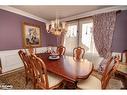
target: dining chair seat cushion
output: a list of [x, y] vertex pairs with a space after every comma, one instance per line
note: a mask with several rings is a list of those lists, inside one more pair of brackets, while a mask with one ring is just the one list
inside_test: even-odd
[[63, 83], [62, 82], [62, 78], [61, 78], [58, 76], [50, 73], [46, 74], [48, 75], [48, 80], [49, 88], [45, 88], [43, 83], [42, 82], [38, 82], [37, 85], [42, 89], [50, 89], [59, 87], [59, 84]]
[[94, 89], [92, 90], [97, 89], [101, 89], [101, 81], [97, 78], [91, 75], [90, 75], [88, 79], [82, 80], [77, 83], [77, 86], [82, 89]]
[[107, 89], [119, 89], [124, 88], [123, 84], [121, 80], [114, 79], [110, 79], [110, 80], [106, 88]]
[[55, 86], [56, 85], [62, 82], [63, 79], [60, 77], [54, 74], [50, 73], [48, 73], [48, 77], [49, 87]]

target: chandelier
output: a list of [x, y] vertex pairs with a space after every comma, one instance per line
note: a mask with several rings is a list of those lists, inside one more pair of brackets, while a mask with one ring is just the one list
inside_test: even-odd
[[46, 25], [47, 32], [52, 34], [56, 36], [60, 36], [62, 32], [66, 32], [66, 23], [64, 22], [60, 22], [60, 20], [56, 18], [56, 20], [55, 21], [51, 21], [50, 25], [48, 22]]

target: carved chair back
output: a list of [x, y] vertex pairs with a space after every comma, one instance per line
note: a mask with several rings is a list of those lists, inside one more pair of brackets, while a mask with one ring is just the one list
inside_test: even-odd
[[127, 63], [127, 50], [124, 50], [121, 54], [121, 62], [123, 62], [124, 57], [125, 59], [125, 63]]
[[35, 76], [34, 71], [34, 65], [31, 63], [29, 55], [26, 54], [28, 53], [26, 53], [21, 50], [19, 50], [18, 53], [21, 59], [24, 64], [26, 77], [26, 85], [28, 83], [29, 79], [32, 80], [33, 84], [34, 89], [35, 87], [35, 78], [34, 74]]
[[85, 51], [85, 49], [80, 47], [76, 47], [78, 48], [74, 48], [73, 51], [73, 58], [77, 60], [79, 60], [83, 58]]
[[45, 64], [42, 60], [43, 59], [41, 59], [35, 55], [33, 53], [31, 56], [31, 60], [33, 63], [36, 69], [35, 71], [36, 75], [36, 84], [35, 82], [36, 87], [39, 87], [40, 84], [42, 89], [43, 86], [43, 89], [48, 89], [49, 87], [48, 81], [47, 70]]
[[[30, 45], [25, 49], [25, 51], [28, 55], [35, 54], [36, 54], [36, 48]], [[26, 49], [27, 49], [27, 50], [26, 51]]]
[[[106, 88], [111, 77], [114, 73], [116, 70], [119, 63], [120, 63], [119, 58], [120, 57], [113, 57], [115, 58], [112, 57], [108, 62], [106, 67], [105, 68], [101, 81], [101, 83], [102, 89], [106, 89]], [[112, 65], [112, 63], [113, 63], [113, 64]]]
[[58, 48], [57, 46], [57, 53], [60, 55], [64, 55], [66, 50], [67, 49], [63, 46], [59, 46]]
[[27, 58], [28, 58], [27, 54], [21, 50], [19, 50], [18, 53], [24, 65], [26, 74], [28, 71], [29, 73], [29, 69], [31, 68], [29, 61], [30, 62]]

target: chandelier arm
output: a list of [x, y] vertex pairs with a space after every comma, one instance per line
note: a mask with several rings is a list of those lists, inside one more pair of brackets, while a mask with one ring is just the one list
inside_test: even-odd
[[48, 33], [51, 33], [56, 36], [60, 36], [62, 32], [66, 32], [67, 27], [66, 29], [66, 23], [64, 22], [60, 22], [60, 20], [56, 18], [56, 20], [55, 21], [51, 21], [51, 24], [47, 24], [46, 27]]

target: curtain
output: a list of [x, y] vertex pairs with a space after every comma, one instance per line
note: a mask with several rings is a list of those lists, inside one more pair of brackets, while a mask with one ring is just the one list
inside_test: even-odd
[[59, 46], [63, 46], [64, 45], [64, 41], [66, 32], [62, 32], [60, 36], [57, 36], [57, 45]]
[[63, 32], [62, 31], [60, 38], [60, 45], [63, 46], [64, 44], [65, 34], [67, 33]]
[[93, 16], [93, 23], [94, 27], [93, 32], [95, 44], [97, 50], [100, 56], [105, 58], [105, 62], [104, 60], [101, 64], [101, 66], [107, 62], [106, 60], [107, 58], [108, 60], [111, 55], [111, 51], [112, 41], [113, 35], [115, 28], [116, 16], [116, 12], [114, 11], [112, 12], [104, 13], [96, 15]]

